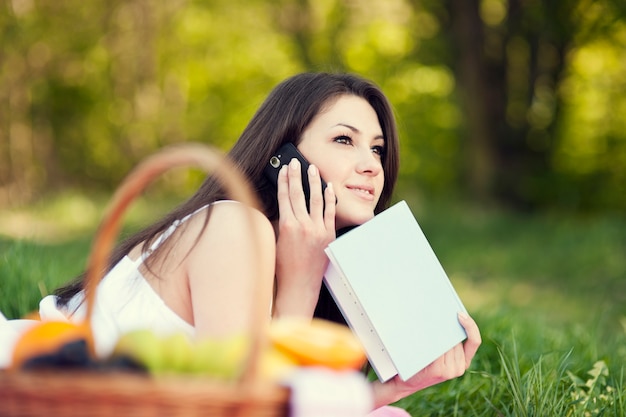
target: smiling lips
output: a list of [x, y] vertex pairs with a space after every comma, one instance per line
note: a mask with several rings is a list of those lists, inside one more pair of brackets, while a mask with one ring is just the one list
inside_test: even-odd
[[372, 200], [374, 197], [374, 191], [373, 187], [365, 186], [347, 186], [348, 189], [354, 192], [360, 196], [367, 199], [368, 200]]

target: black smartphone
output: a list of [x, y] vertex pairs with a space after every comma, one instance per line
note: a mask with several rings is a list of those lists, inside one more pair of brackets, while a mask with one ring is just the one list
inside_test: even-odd
[[[280, 170], [283, 165], [288, 165], [293, 158], [299, 159], [301, 166], [302, 185], [304, 193], [307, 210], [309, 210], [310, 198], [310, 189], [308, 177], [308, 169], [310, 164], [302, 154], [301, 154], [293, 143], [287, 143], [279, 148], [275, 154], [271, 156], [264, 170], [264, 173], [269, 179], [275, 187], [277, 187], [278, 175]], [[325, 181], [321, 178], [322, 195], [326, 187]]]

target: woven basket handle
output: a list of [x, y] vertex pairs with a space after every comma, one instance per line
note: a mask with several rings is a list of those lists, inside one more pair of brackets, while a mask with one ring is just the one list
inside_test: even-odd
[[[85, 297], [87, 309], [86, 319], [88, 327], [94, 305], [97, 286], [105, 274], [112, 250], [119, 232], [122, 216], [132, 201], [144, 191], [149, 184], [161, 174], [172, 168], [186, 166], [195, 166], [217, 177], [231, 198], [251, 207], [259, 209], [258, 200], [245, 177], [223, 154], [206, 145], [188, 143], [166, 148], [147, 158], [135, 167], [120, 185], [114, 194], [93, 241], [91, 252], [88, 260], [85, 284]], [[251, 383], [258, 380], [258, 366], [261, 351], [267, 340], [267, 331], [264, 323], [268, 313], [268, 306], [262, 303], [263, 295], [271, 291], [272, 283], [257, 279], [255, 284], [250, 333], [252, 343], [248, 360], [240, 379], [241, 383]], [[260, 247], [259, 235], [251, 232], [251, 239], [255, 240], [255, 249]], [[255, 263], [261, 266], [262, 259], [257, 249]], [[253, 230], [251, 216], [247, 216], [250, 223], [250, 230]]]

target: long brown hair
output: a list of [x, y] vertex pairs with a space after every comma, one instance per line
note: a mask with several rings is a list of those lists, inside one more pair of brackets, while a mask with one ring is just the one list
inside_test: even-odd
[[[275, 189], [263, 175], [264, 166], [274, 152], [282, 145], [288, 142], [298, 144], [303, 132], [313, 119], [328, 103], [342, 95], [354, 95], [364, 99], [375, 109], [386, 143], [385, 152], [382, 163], [385, 176], [383, 192], [375, 210], [376, 214], [389, 206], [399, 169], [399, 148], [396, 124], [392, 109], [386, 97], [378, 87], [369, 81], [351, 74], [315, 73], [302, 73], [287, 79], [275, 87], [257, 111], [228, 155], [251, 182], [259, 195], [265, 215], [272, 221], [278, 218], [278, 206]], [[202, 185], [188, 200], [156, 222], [128, 238], [116, 247], [110, 259], [109, 270], [142, 241], [144, 251], [148, 249], [153, 241], [175, 221], [210, 203], [227, 197], [217, 180], [209, 175]], [[60, 305], [64, 305], [83, 288], [81, 275], [72, 283], [55, 291]], [[161, 253], [167, 245], [173, 239], [168, 239], [156, 250]], [[149, 261], [156, 257], [148, 257], [146, 262], [149, 268]], [[333, 300], [319, 300], [322, 304]]]

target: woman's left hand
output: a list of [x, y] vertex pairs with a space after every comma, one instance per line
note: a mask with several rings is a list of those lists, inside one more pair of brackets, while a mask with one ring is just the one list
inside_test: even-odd
[[459, 313], [459, 321], [464, 328], [468, 336], [465, 342], [458, 344], [407, 381], [404, 381], [398, 376], [383, 384], [375, 382], [373, 388], [376, 407], [392, 403], [413, 393], [428, 387], [463, 375], [470, 365], [482, 341], [478, 326], [472, 318], [464, 313]]

